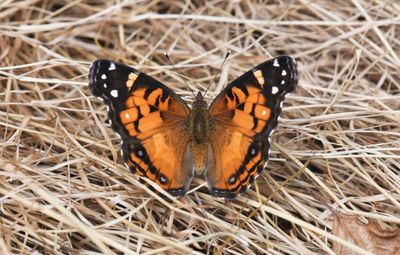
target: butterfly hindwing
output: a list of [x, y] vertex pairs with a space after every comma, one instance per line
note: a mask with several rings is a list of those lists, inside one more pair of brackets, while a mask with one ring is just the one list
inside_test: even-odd
[[129, 168], [134, 171], [139, 175], [150, 179], [156, 183], [161, 187], [175, 196], [184, 195], [189, 187], [192, 176], [192, 161], [191, 154], [189, 150], [188, 136], [186, 136], [184, 130], [177, 126], [173, 129], [167, 128], [148, 138], [139, 143], [134, 144], [124, 143], [122, 145], [123, 158]]
[[123, 141], [122, 148], [123, 159], [131, 170], [156, 182], [162, 187], [175, 195], [183, 194], [187, 188], [192, 175], [188, 148], [189, 137], [184, 129], [184, 123], [190, 113], [190, 109], [183, 100], [170, 89], [158, 81], [133, 68], [107, 60], [97, 60], [92, 65], [89, 77], [89, 87], [93, 95], [103, 99], [108, 108], [108, 114], [113, 130], [120, 135]]
[[294, 90], [297, 84], [297, 69], [294, 60], [287, 56], [281, 56], [265, 62], [247, 72], [229, 84], [217, 97], [212, 103], [209, 110], [215, 126], [211, 133], [212, 158], [207, 176], [211, 193], [217, 196], [227, 197], [231, 198], [244, 191], [264, 168], [269, 156], [269, 144], [268, 137], [275, 128], [281, 111], [281, 105], [286, 94]]

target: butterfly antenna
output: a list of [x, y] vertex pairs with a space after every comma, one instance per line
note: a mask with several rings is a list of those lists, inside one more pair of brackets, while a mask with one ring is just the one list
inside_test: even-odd
[[181, 74], [177, 71], [175, 66], [168, 54], [167, 52], [164, 52], [164, 55], [172, 66], [175, 73], [177, 73], [180, 78], [191, 92], [195, 98], [196, 96], [194, 93], [194, 92], [186, 82], [183, 78]]
[[218, 70], [218, 72], [216, 73], [211, 81], [208, 86], [203, 96], [205, 99], [205, 97], [211, 86], [214, 82], [217, 76], [220, 72], [223, 66], [231, 53], [231, 50], [228, 50], [222, 63]]

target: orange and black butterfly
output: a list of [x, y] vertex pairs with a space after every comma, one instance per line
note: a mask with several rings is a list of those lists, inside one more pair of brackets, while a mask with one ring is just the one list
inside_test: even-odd
[[89, 86], [92, 94], [103, 100], [107, 106], [112, 128], [122, 139], [122, 155], [126, 164], [134, 173], [150, 179], [175, 196], [182, 196], [188, 191], [194, 173], [204, 174], [211, 194], [218, 197], [233, 198], [246, 190], [263, 170], [269, 157], [269, 136], [276, 126], [282, 109], [282, 103], [286, 94], [294, 90], [298, 81], [296, 63], [290, 56], [280, 56], [265, 62], [248, 71], [228, 85], [213, 101], [209, 107], [202, 94], [198, 92], [191, 108], [172, 90], [160, 82], [133, 68], [107, 60], [97, 60], [92, 64], [89, 77]]

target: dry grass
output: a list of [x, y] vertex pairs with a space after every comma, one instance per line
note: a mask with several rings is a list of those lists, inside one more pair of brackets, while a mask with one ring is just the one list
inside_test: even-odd
[[[380, 220], [394, 226], [400, 222], [400, 4], [395, 0], [309, 1], [232, 1], [171, 1], [170, 5], [157, 1], [116, 1], [106, 4], [95, 1], [10, 1], [0, 2], [0, 188], [1, 198], [0, 253], [41, 254], [137, 254], [218, 254], [332, 254], [332, 242], [337, 241], [362, 251], [332, 234], [332, 215], [340, 211]], [[203, 89], [213, 77], [227, 49], [232, 51], [232, 56], [224, 67], [210, 95], [210, 101], [226, 83], [258, 63], [276, 55], [287, 54], [296, 58], [299, 64], [300, 82], [297, 90], [287, 98], [280, 124], [272, 138], [272, 155], [267, 169], [248, 192], [232, 202], [210, 197], [202, 179], [195, 179], [188, 196], [167, 202], [144, 186], [121, 163], [119, 156], [119, 140], [103, 123], [106, 118], [105, 106], [89, 94], [87, 77], [90, 63], [97, 58], [107, 58], [133, 65], [171, 86], [189, 101], [193, 98], [162, 55], [164, 51], [169, 52], [179, 70], [196, 89]]]

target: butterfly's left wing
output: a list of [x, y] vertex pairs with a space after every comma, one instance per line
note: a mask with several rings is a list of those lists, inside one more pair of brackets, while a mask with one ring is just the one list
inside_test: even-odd
[[184, 194], [189, 186], [192, 175], [191, 160], [189, 145], [189, 136], [187, 132], [185, 123], [190, 113], [190, 109], [183, 100], [170, 89], [160, 82], [141, 72], [131, 67], [107, 60], [97, 60], [92, 65], [89, 76], [89, 87], [92, 93], [104, 101], [108, 109], [108, 115], [111, 126], [116, 133], [120, 135], [123, 143], [121, 147], [124, 161], [131, 170], [139, 175], [150, 179], [172, 194], [178, 196]]
[[213, 157], [209, 161], [207, 175], [210, 191], [213, 195], [223, 197], [232, 198], [244, 191], [251, 185], [257, 176], [264, 168], [269, 156], [269, 136], [272, 130], [277, 126], [278, 118], [282, 109], [282, 103], [286, 94], [294, 90], [298, 82], [296, 64], [292, 58], [287, 56], [281, 56], [265, 62], [247, 72], [228, 85], [217, 97], [212, 103], [209, 110], [213, 126], [211, 133], [211, 148]]

